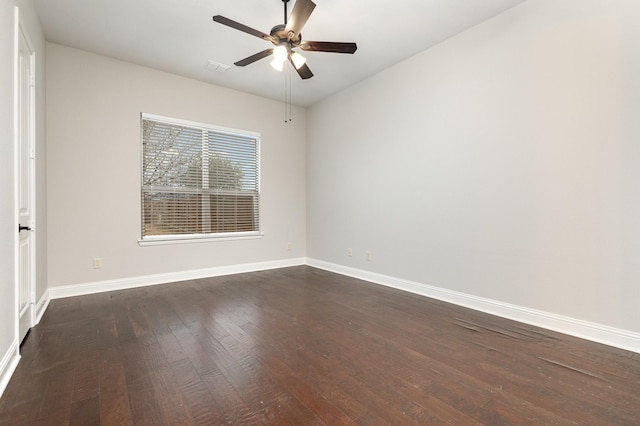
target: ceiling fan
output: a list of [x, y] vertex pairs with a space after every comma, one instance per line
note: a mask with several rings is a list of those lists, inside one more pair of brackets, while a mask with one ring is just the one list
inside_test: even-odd
[[246, 66], [273, 54], [272, 67], [282, 72], [285, 60], [289, 60], [301, 78], [306, 79], [313, 77], [313, 73], [305, 63], [307, 59], [293, 49], [298, 47], [304, 51], [312, 51], [342, 53], [353, 54], [357, 48], [356, 43], [313, 41], [302, 40], [301, 30], [309, 18], [316, 5], [312, 0], [297, 0], [287, 21], [287, 4], [290, 0], [282, 0], [284, 4], [284, 24], [275, 26], [271, 29], [270, 34], [266, 34], [220, 15], [212, 16], [214, 21], [263, 39], [272, 43], [275, 47], [264, 50], [234, 63], [237, 66]]

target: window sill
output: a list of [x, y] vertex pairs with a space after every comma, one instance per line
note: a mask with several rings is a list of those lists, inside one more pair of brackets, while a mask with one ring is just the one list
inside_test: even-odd
[[199, 236], [195, 235], [185, 236], [162, 236], [148, 237], [142, 240], [138, 240], [139, 247], [140, 246], [171, 245], [176, 244], [187, 244], [196, 243], [243, 240], [260, 239], [265, 235], [262, 233], [252, 233], [250, 234], [221, 234], [218, 236], [205, 235]]

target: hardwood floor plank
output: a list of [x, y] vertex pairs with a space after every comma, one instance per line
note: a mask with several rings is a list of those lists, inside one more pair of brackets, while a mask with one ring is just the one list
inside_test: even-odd
[[74, 379], [71, 402], [72, 400], [72, 403], [86, 399], [96, 397], [100, 393], [99, 376], [100, 365], [97, 358], [90, 359], [80, 360], [75, 364]]
[[[180, 424], [208, 424], [197, 421], [190, 409], [191, 406], [202, 406], [202, 402], [193, 398], [198, 394], [187, 394], [181, 386], [176, 378], [170, 365], [163, 363], [155, 368], [152, 373], [152, 378], [156, 400], [157, 400], [161, 410], [161, 416], [165, 424], [175, 425]], [[210, 418], [217, 418], [217, 415]], [[210, 410], [212, 414], [215, 410]], [[203, 413], [197, 413], [199, 416]]]
[[102, 424], [125, 425], [133, 425], [129, 403], [129, 397], [126, 383], [125, 370], [122, 361], [112, 359], [110, 355], [101, 360], [99, 370], [100, 406], [100, 419]]
[[217, 409], [215, 400], [211, 394], [209, 389], [202, 380], [191, 363], [187, 358], [185, 358], [172, 362], [171, 370], [178, 388], [184, 396], [184, 401], [192, 419], [198, 424], [219, 424], [224, 422], [222, 413]]
[[160, 407], [161, 403], [157, 399], [153, 388], [133, 389], [128, 388], [129, 402], [133, 424], [138, 425], [162, 425], [169, 424], [162, 416], [161, 408]]
[[81, 426], [100, 425], [99, 397], [95, 396], [94, 397], [74, 402], [71, 405], [71, 414], [69, 424], [70, 426], [74, 426], [76, 425]]

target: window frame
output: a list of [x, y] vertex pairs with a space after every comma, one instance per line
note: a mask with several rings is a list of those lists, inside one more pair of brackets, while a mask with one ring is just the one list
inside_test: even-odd
[[[220, 126], [208, 123], [199, 122], [154, 114], [141, 112], [140, 117], [140, 213], [140, 228], [138, 244], [142, 246], [150, 245], [177, 244], [202, 242], [258, 239], [263, 237], [260, 214], [261, 208], [261, 133]], [[143, 235], [145, 223], [144, 199], [145, 193], [144, 177], [145, 173], [144, 142], [144, 124], [145, 120], [158, 122], [168, 125], [180, 126], [218, 134], [224, 134], [244, 137], [255, 140], [256, 146], [255, 151], [256, 159], [255, 181], [257, 189], [257, 200], [254, 212], [257, 216], [257, 229], [250, 231], [216, 232], [181, 234], [151, 235]], [[191, 192], [196, 193], [204, 188], [199, 188]], [[175, 192], [183, 192], [179, 190]]]

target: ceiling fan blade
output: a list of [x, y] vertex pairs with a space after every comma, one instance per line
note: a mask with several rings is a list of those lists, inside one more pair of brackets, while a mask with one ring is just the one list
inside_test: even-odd
[[269, 35], [242, 24], [220, 15], [213, 16], [213, 21], [241, 31], [265, 40], [269, 41], [273, 41], [273, 37]]
[[270, 48], [250, 56], [234, 63], [234, 65], [243, 67], [266, 57], [272, 54], [274, 49]]
[[296, 40], [298, 37], [301, 30], [305, 24], [316, 6], [316, 4], [311, 0], [297, 0], [290, 15], [285, 30], [286, 33], [293, 32], [292, 40]]
[[306, 64], [303, 64], [300, 68], [296, 68], [296, 67], [292, 59], [291, 60], [291, 55], [289, 55], [289, 61], [294, 68], [302, 79], [308, 79], [314, 76], [313, 75], [313, 74], [309, 68]]
[[299, 46], [302, 50], [309, 51], [314, 51], [329, 52], [340, 53], [353, 54], [357, 49], [356, 43], [332, 42], [310, 41], [303, 41]]

